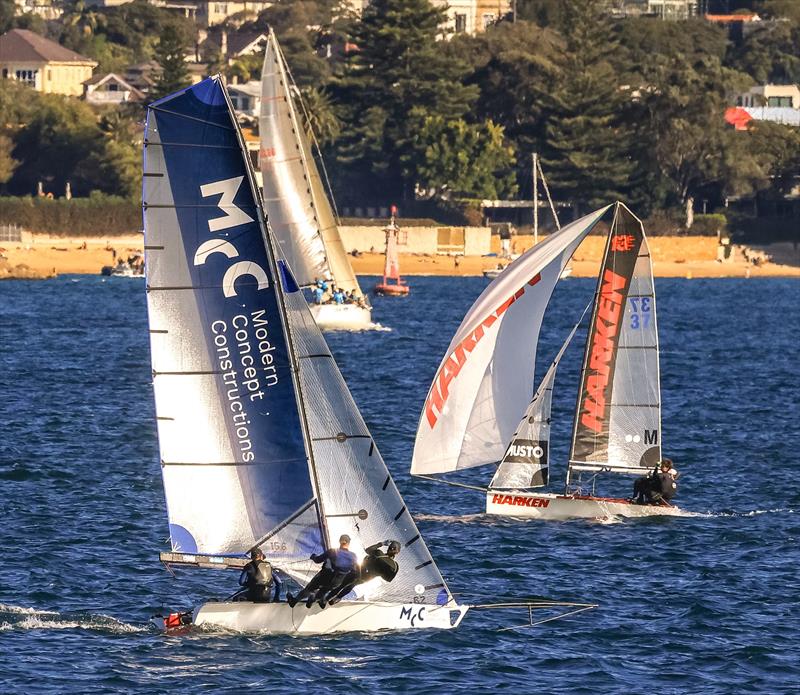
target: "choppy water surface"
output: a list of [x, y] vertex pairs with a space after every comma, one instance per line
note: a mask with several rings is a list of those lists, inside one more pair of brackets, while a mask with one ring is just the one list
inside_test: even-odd
[[[45, 282], [0, 283], [0, 516], [0, 690], [79, 692], [234, 692], [249, 687], [281, 694], [313, 689], [322, 692], [633, 692], [687, 693], [796, 692], [800, 684], [800, 569], [800, 522], [798, 364], [800, 284], [791, 280], [658, 280], [665, 451], [683, 473], [679, 502], [698, 516], [605, 523], [524, 522], [485, 517], [481, 494], [410, 479], [407, 473], [417, 420], [430, 380], [462, 315], [487, 282], [476, 278], [410, 278], [411, 297], [375, 299], [375, 318], [393, 331], [329, 335], [331, 346], [359, 405], [452, 590], [467, 602], [532, 597], [600, 602], [599, 610], [532, 629], [497, 631], [522, 617], [469, 614], [458, 631], [300, 638], [197, 633], [167, 638], [149, 629], [147, 616], [163, 607], [188, 607], [207, 597], [225, 595], [237, 579], [233, 574], [183, 570], [175, 580], [158, 564], [157, 553], [165, 548], [166, 524], [153, 411], [143, 282], [76, 276]], [[593, 289], [592, 281], [571, 279], [558, 289], [555, 310], [548, 315], [539, 362], [550, 359]], [[565, 459], [580, 356], [575, 348], [562, 364], [558, 379], [553, 444], [556, 467]], [[465, 479], [485, 485], [489, 474], [478, 469]]]

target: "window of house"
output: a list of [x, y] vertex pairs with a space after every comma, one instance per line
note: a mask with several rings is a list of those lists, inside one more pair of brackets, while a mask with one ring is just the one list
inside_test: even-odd
[[111, 92], [115, 92], [119, 91], [119, 87], [118, 83], [114, 82], [111, 82], [107, 84], [107, 91]]
[[455, 33], [462, 33], [466, 32], [467, 28], [467, 15], [462, 13], [456, 13], [455, 16]]
[[36, 70], [17, 70], [15, 74], [17, 81], [21, 82], [27, 86], [36, 87], [36, 78], [38, 71]]
[[48, 81], [52, 81], [52, 70], [50, 69], [48, 69], [47, 73], [47, 77]]
[[3, 79], [7, 79], [8, 77], [8, 69], [4, 68], [2, 71], [2, 75]]
[[791, 97], [785, 96], [776, 96], [774, 97], [769, 97], [767, 101], [767, 105], [771, 107], [792, 107], [792, 102]]
[[486, 29], [494, 23], [495, 19], [495, 15], [492, 13], [484, 13], [482, 17], [483, 21], [483, 28]]

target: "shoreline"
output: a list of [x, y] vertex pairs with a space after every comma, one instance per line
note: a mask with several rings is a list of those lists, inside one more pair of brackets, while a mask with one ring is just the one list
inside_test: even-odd
[[[0, 279], [47, 279], [63, 274], [100, 274], [102, 267], [114, 264], [114, 256], [123, 258], [143, 252], [143, 238], [141, 234], [120, 237], [94, 238], [70, 238], [35, 235], [26, 243], [0, 241]], [[716, 260], [717, 241], [714, 237], [649, 237], [655, 277], [712, 278], [783, 277], [800, 279], [800, 254], [788, 244], [776, 244], [777, 257], [792, 264], [783, 265], [772, 261], [755, 265], [743, 260], [721, 262]], [[402, 276], [481, 276], [484, 270], [495, 268], [499, 262], [509, 263], [495, 256], [432, 255], [400, 253], [400, 268]], [[590, 236], [579, 247], [570, 265], [573, 277], [597, 277], [606, 237]], [[383, 253], [362, 253], [349, 257], [356, 275], [383, 275]], [[514, 252], [521, 253], [532, 245], [532, 238], [521, 236], [513, 239]], [[493, 236], [491, 248], [494, 253], [499, 252], [499, 239]], [[771, 247], [764, 247], [768, 254], [772, 252]]]

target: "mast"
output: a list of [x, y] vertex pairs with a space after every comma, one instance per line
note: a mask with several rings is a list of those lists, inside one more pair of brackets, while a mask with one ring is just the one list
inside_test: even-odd
[[533, 191], [533, 208], [534, 230], [534, 245], [538, 244], [538, 170], [538, 155], [535, 151], [532, 156]]

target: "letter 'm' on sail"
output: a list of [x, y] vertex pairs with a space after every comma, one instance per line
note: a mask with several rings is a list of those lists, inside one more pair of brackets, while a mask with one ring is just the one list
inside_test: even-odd
[[264, 184], [264, 207], [273, 231], [298, 283], [302, 286], [311, 286], [316, 278], [333, 279], [341, 289], [362, 294], [341, 240], [336, 221], [297, 108], [299, 101], [295, 99], [290, 77], [273, 31], [269, 32], [262, 74], [262, 101], [259, 125], [261, 141], [259, 160]]
[[516, 260], [486, 288], [467, 313], [455, 335], [436, 374], [426, 399], [417, 432], [411, 472], [415, 474], [444, 473], [500, 460], [530, 399], [533, 386], [536, 349], [544, 313], [560, 274], [577, 247], [610, 206], [579, 219], [555, 233]]
[[318, 568], [307, 556], [337, 543], [340, 533], [351, 535], [351, 548], [358, 556], [368, 546], [385, 539], [401, 541], [400, 571], [392, 583], [372, 582], [359, 587], [361, 595], [383, 600], [429, 604], [450, 602], [451, 595], [385, 466], [291, 272], [264, 222], [253, 176], [230, 102], [219, 79], [210, 79], [151, 105], [146, 126], [143, 195], [148, 303], [154, 383], [162, 467], [173, 550], [201, 554], [241, 554], [258, 543], [273, 566], [305, 583]]
[[571, 467], [596, 464], [616, 469], [649, 468], [661, 459], [659, 361], [655, 295], [650, 253], [641, 221], [622, 204], [617, 203], [596, 292], [594, 307], [585, 350], [570, 460]]

